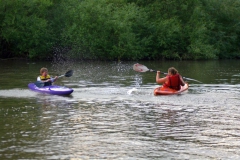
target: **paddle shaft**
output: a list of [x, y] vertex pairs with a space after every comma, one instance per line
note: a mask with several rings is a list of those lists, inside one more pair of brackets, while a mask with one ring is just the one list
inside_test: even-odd
[[[149, 69], [149, 72], [158, 72], [155, 70]], [[160, 70], [160, 74], [162, 74], [167, 75], [169, 73], [161, 72]]]
[[[153, 72], [157, 72], [157, 71], [150, 69], [149, 69], [145, 66], [141, 64], [137, 64], [139, 63], [135, 64], [134, 63], [133, 69], [138, 72], [148, 72], [146, 71]], [[198, 82], [199, 83], [203, 83], [197, 80], [185, 77], [181, 77], [184, 79]], [[160, 72], [160, 74], [165, 74], [166, 75], [169, 73]]]
[[[182, 76], [182, 78], [188, 80], [195, 81], [199, 83], [203, 83], [197, 80], [185, 77]], [[160, 70], [160, 74], [168, 75], [167, 74], [169, 73], [161, 72]], [[150, 69], [148, 70], [151, 72], [157, 72], [157, 71]]]
[[68, 77], [72, 76], [73, 72], [73, 70], [70, 70], [68, 71], [63, 75], [58, 76], [58, 78], [65, 77], [63, 76]]
[[59, 76], [57, 77], [59, 78], [64, 77], [66, 75], [61, 75]]

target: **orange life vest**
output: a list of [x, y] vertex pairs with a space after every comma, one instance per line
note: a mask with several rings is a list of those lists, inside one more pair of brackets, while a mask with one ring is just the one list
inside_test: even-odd
[[180, 90], [181, 86], [180, 85], [180, 75], [178, 74], [174, 75], [168, 75], [167, 77], [168, 79], [169, 80], [162, 85], [165, 87], [171, 88], [176, 90]]

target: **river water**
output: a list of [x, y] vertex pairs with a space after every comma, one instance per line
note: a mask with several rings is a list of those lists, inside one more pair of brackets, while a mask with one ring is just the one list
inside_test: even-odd
[[[0, 60], [0, 142], [0, 159], [240, 159], [240, 97], [240, 65], [239, 60], [205, 61], [172, 61], [114, 62], [89, 62], [85, 61], [73, 62], [64, 61], [58, 62], [31, 62], [24, 60]], [[134, 63], [140, 63], [145, 65], [149, 68], [166, 72], [169, 67], [174, 66], [182, 75], [203, 82], [188, 81], [190, 85], [189, 90], [179, 95], [165, 96], [153, 96], [153, 89], [159, 86], [155, 82], [155, 73], [150, 72], [142, 73], [135, 72], [132, 68]], [[74, 92], [69, 96], [59, 96], [36, 93], [28, 89], [27, 84], [35, 81], [41, 67], [48, 67], [50, 75], [61, 75], [70, 69], [74, 70], [73, 76], [60, 78], [55, 84], [73, 88]]]

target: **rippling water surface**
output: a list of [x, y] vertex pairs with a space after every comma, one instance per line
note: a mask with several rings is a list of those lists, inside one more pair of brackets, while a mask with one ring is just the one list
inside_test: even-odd
[[[240, 100], [239, 96], [240, 90], [240, 74], [238, 61], [187, 62], [140, 62], [151, 68], [166, 71], [168, 67], [175, 66], [180, 72], [184, 76], [199, 80], [204, 83], [197, 83], [193, 81], [188, 81], [190, 85], [189, 90], [179, 95], [167, 96], [153, 96], [153, 89], [159, 86], [155, 83], [155, 73], [138, 73], [132, 70], [132, 66], [135, 62], [116, 63], [112, 62], [74, 62], [61, 64], [46, 62], [29, 62], [3, 61], [0, 65], [1, 83], [0, 90], [0, 159], [239, 159], [240, 137]], [[74, 69], [73, 77], [59, 79], [56, 84], [73, 88], [74, 92], [69, 96], [58, 96], [42, 94], [31, 91], [26, 87], [28, 83], [36, 80], [39, 70], [43, 66], [48, 67], [51, 75], [62, 75], [69, 69]]]

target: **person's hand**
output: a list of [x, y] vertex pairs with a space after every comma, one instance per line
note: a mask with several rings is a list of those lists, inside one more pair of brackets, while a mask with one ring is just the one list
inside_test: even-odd
[[160, 74], [160, 71], [157, 71], [158, 74]]
[[52, 78], [51, 81], [54, 82], [58, 79], [58, 76], [55, 76], [55, 78]]

